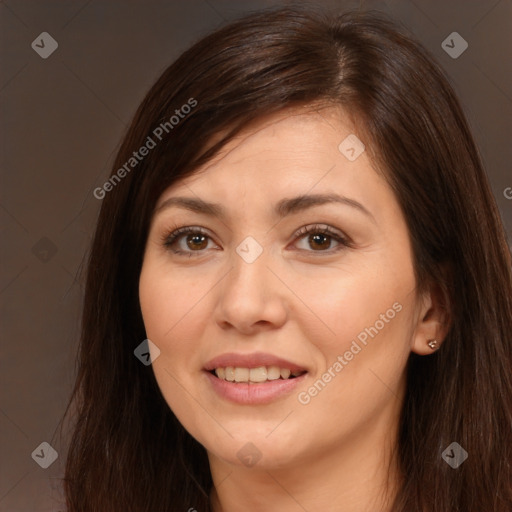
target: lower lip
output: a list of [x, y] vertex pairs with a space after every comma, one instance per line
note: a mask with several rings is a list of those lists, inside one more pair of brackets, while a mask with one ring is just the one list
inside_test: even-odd
[[292, 379], [278, 379], [261, 383], [239, 383], [226, 381], [217, 377], [209, 372], [205, 371], [206, 375], [217, 394], [230, 401], [239, 404], [266, 404], [291, 393], [305, 378], [307, 373]]

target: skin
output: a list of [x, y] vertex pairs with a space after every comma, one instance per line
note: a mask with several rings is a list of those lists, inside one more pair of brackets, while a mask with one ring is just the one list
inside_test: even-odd
[[[349, 161], [337, 147], [349, 135], [359, 133], [341, 110], [331, 107], [316, 111], [297, 108], [262, 118], [247, 128], [202, 169], [164, 191], [155, 208], [140, 278], [140, 300], [147, 336], [162, 351], [152, 366], [164, 398], [185, 429], [206, 448], [215, 487], [211, 495], [214, 511], [231, 512], [239, 510], [288, 512], [333, 510], [346, 512], [387, 511], [400, 479], [393, 455], [399, 415], [405, 389], [404, 368], [411, 351], [424, 355], [432, 352], [426, 342], [435, 338], [440, 344], [445, 334], [441, 309], [435, 290], [417, 292], [409, 233], [397, 200], [381, 173], [375, 172], [366, 150], [354, 161]], [[292, 361], [308, 369], [305, 380], [296, 391], [267, 405], [237, 405], [217, 396], [202, 369], [207, 360], [227, 352], [244, 353], [267, 352]], [[347, 364], [306, 406], [298, 401], [298, 393], [306, 391], [347, 351], [363, 330], [373, 325], [397, 302], [402, 308]], [[363, 204], [369, 215], [352, 206], [334, 203], [316, 206], [281, 218], [273, 216], [273, 204], [298, 195], [334, 192]], [[165, 200], [180, 195], [220, 203], [228, 212], [224, 220], [172, 206], [158, 210]], [[200, 255], [177, 255], [162, 242], [168, 232], [181, 226], [200, 226], [208, 232], [206, 242], [191, 241], [185, 233], [174, 247]], [[352, 240], [347, 248], [328, 236], [316, 242], [306, 235], [294, 236], [300, 227], [317, 224], [328, 225]], [[264, 251], [253, 263], [246, 263], [234, 249], [248, 236], [252, 236]], [[262, 454], [256, 465], [248, 468], [236, 455], [249, 442]]]

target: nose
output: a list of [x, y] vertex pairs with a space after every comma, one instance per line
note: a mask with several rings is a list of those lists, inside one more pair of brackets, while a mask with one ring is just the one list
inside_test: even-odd
[[262, 330], [272, 330], [280, 327], [285, 323], [288, 313], [287, 302], [290, 291], [278, 276], [276, 271], [270, 268], [270, 262], [265, 250], [254, 262], [248, 263], [234, 251], [231, 260], [232, 265], [217, 290], [218, 298], [214, 315], [217, 324], [224, 330], [234, 329], [248, 336]]

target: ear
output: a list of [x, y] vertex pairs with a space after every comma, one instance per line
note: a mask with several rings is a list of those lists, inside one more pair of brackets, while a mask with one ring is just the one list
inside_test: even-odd
[[[420, 298], [417, 324], [413, 336], [411, 350], [419, 355], [428, 355], [437, 351], [441, 346], [449, 330], [451, 322], [450, 305], [448, 294], [438, 283], [432, 283], [422, 295]], [[433, 340], [437, 341], [436, 347], [432, 348], [427, 344]]]

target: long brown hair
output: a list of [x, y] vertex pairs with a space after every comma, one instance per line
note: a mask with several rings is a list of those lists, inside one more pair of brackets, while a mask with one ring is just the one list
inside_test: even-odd
[[[384, 16], [374, 12], [352, 11], [336, 17], [312, 8], [276, 8], [255, 13], [215, 31], [188, 49], [164, 72], [141, 103], [120, 148], [110, 176], [118, 175], [105, 193], [88, 262], [77, 379], [68, 411], [75, 411], [64, 482], [68, 511], [153, 512], [197, 510], [207, 512], [212, 481], [205, 449], [186, 432], [163, 399], [150, 366], [144, 366], [132, 352], [146, 338], [138, 297], [138, 283], [152, 212], [159, 195], [174, 182], [193, 173], [251, 121], [288, 107], [320, 103], [338, 105], [355, 118], [377, 169], [381, 170], [394, 190], [410, 231], [418, 287], [433, 281], [448, 291], [452, 326], [440, 350], [428, 358], [411, 355], [407, 368], [407, 388], [401, 417], [397, 452], [404, 479], [393, 506], [393, 512], [510, 512], [512, 508], [512, 296], [511, 259], [502, 224], [463, 111], [445, 75], [426, 50]], [[444, 449], [456, 441], [470, 454], [465, 462], [454, 470], [440, 457]], [[130, 172], [118, 172], [150, 137], [158, 143]], [[156, 140], [155, 130], [192, 99], [197, 103], [182, 116]], [[220, 134], [226, 134], [213, 145], [209, 143]]]

